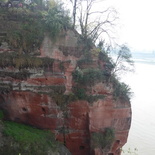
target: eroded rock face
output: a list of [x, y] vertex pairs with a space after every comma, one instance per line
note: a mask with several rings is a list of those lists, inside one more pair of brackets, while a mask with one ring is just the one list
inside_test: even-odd
[[[82, 58], [81, 52], [78, 43], [77, 45], [78, 40], [76, 35], [72, 32], [67, 32], [67, 37], [60, 39], [58, 43], [53, 44], [51, 40], [47, 37], [44, 39], [41, 50], [41, 57], [45, 57], [47, 56], [55, 60], [52, 66], [40, 71], [40, 74], [35, 70], [30, 70], [32, 74], [29, 78], [23, 79], [17, 79], [9, 77], [0, 77], [0, 79], [3, 83], [11, 85], [11, 89], [6, 93], [2, 93], [0, 97], [0, 108], [4, 110], [8, 119], [19, 122], [32, 125], [44, 129], [49, 129], [54, 133], [56, 139], [63, 142], [73, 155], [88, 155], [92, 154], [99, 155], [120, 155], [120, 148], [126, 143], [131, 122], [131, 109], [129, 100], [123, 100], [120, 98], [115, 99], [112, 94], [113, 93], [113, 89], [112, 85], [104, 82], [98, 82], [91, 86], [88, 85], [87, 95], [104, 95], [104, 99], [98, 99], [91, 102], [85, 99], [78, 98], [74, 99], [70, 99], [73, 95], [73, 89], [76, 85], [76, 83], [73, 79], [72, 73], [77, 69], [77, 61]], [[114, 140], [108, 148], [92, 147], [93, 142], [91, 138], [92, 133], [104, 133], [104, 128], [112, 128], [115, 132]], [[90, 66], [90, 68], [98, 68], [101, 63], [95, 59], [93, 62], [82, 66], [82, 69]], [[13, 68], [7, 68], [7, 72], [13, 72]], [[104, 71], [103, 62], [102, 64], [102, 68]], [[63, 69], [61, 68], [63, 63]], [[4, 69], [0, 70], [4, 72]]]

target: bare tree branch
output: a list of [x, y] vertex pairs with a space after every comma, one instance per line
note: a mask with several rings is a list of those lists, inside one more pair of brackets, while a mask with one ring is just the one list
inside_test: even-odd
[[109, 7], [106, 9], [102, 10], [98, 10], [94, 11], [94, 8], [95, 4], [105, 0], [70, 0], [71, 4], [72, 2], [73, 10], [73, 28], [75, 28], [75, 25], [79, 26], [79, 30], [80, 30], [83, 37], [83, 38], [87, 39], [89, 38], [95, 43], [98, 38], [104, 33], [106, 34], [106, 36], [111, 38], [109, 31], [109, 29], [112, 29], [115, 25], [116, 20], [118, 19], [116, 10], [113, 8]]
[[132, 59], [131, 61], [131, 56], [132, 58], [130, 50], [126, 45], [122, 45], [117, 53], [117, 57], [115, 63], [114, 61], [114, 66], [115, 66], [112, 72], [112, 74], [115, 74], [119, 72], [133, 71], [134, 69], [133, 70], [134, 63]]

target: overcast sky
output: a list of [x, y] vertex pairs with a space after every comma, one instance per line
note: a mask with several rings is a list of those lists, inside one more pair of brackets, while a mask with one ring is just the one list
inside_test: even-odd
[[[96, 0], [99, 1], [103, 1], [97, 6], [95, 6], [95, 9], [101, 9], [105, 10], [106, 7], [111, 6], [115, 8], [118, 11], [119, 15], [119, 23], [117, 26], [118, 33], [116, 35], [120, 42], [121, 43], [127, 43], [127, 44], [132, 51], [135, 50], [135, 51], [144, 52], [150, 52], [155, 51], [155, 0]], [[68, 1], [70, 0], [66, 0], [64, 1]]]
[[112, 5], [118, 10], [120, 19], [120, 29], [119, 36], [122, 42], [126, 42], [130, 47], [136, 50], [143, 51], [151, 51], [155, 50], [155, 1], [153, 0], [107, 0], [105, 1], [110, 1], [111, 5]]

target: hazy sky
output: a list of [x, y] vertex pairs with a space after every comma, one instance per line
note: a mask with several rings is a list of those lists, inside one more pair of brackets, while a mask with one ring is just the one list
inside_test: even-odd
[[111, 5], [112, 5], [118, 10], [120, 19], [120, 29], [119, 36], [123, 42], [125, 42], [132, 48], [136, 50], [140, 50], [149, 51], [155, 50], [155, 1], [153, 0], [105, 0], [107, 1], [105, 2], [110, 1]]
[[[144, 52], [151, 51], [155, 51], [155, 0], [96, 0], [99, 1], [103, 1], [97, 6], [95, 6], [95, 9], [101, 9], [105, 10], [108, 6], [113, 6], [119, 13], [119, 23], [117, 26], [118, 34], [116, 35], [119, 39], [121, 44], [122, 43], [127, 43], [127, 44], [131, 50], [141, 51]], [[68, 1], [70, 0], [66, 0], [64, 1]]]

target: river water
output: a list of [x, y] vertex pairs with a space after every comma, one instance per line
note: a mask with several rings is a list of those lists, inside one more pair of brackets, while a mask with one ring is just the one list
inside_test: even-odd
[[134, 94], [131, 100], [132, 112], [132, 121], [128, 139], [127, 144], [123, 147], [123, 151], [122, 155], [155, 155], [155, 58], [151, 57], [147, 59], [135, 59], [135, 73], [130, 73], [125, 76], [122, 77], [122, 80], [126, 82], [131, 88], [134, 93]]

